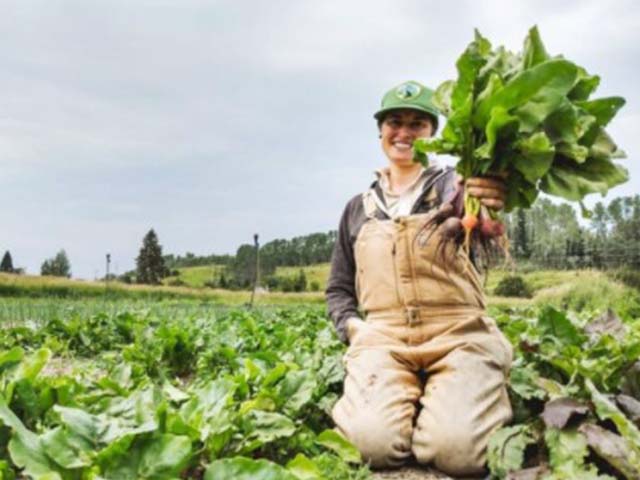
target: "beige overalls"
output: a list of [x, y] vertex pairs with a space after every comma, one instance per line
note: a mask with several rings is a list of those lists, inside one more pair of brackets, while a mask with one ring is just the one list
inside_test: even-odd
[[[463, 249], [449, 244], [443, 252], [436, 252], [440, 233], [423, 229], [430, 214], [411, 215], [393, 220], [378, 220], [374, 215], [376, 208], [371, 191], [363, 199], [367, 220], [360, 230], [355, 244], [356, 286], [360, 306], [366, 314], [365, 321], [352, 322], [349, 333], [350, 345], [344, 357], [346, 372], [343, 395], [334, 407], [333, 414], [338, 430], [354, 444], [373, 467], [399, 466], [413, 454], [419, 463], [434, 463], [437, 468], [452, 475], [476, 474], [484, 470], [488, 438], [493, 431], [511, 418], [512, 413], [506, 390], [506, 380], [512, 357], [512, 347], [485, 312], [485, 303], [480, 280]], [[421, 380], [420, 371], [426, 373], [426, 384]]]

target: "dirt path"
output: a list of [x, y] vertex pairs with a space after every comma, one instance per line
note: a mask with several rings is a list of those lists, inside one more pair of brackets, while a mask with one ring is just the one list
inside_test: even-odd
[[[436, 470], [427, 468], [421, 468], [417, 466], [410, 466], [399, 469], [374, 472], [372, 478], [376, 480], [454, 480], [454, 479]], [[459, 480], [477, 480], [477, 477], [473, 479], [456, 479]]]

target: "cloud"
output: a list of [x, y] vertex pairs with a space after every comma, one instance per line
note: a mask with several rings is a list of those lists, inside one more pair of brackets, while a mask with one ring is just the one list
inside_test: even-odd
[[10, 248], [17, 263], [36, 273], [42, 260], [64, 246], [72, 262], [74, 276], [91, 277], [103, 268], [104, 252], [110, 251], [122, 270], [132, 268], [143, 235], [154, 226], [167, 252], [228, 253], [259, 231], [262, 241], [335, 228], [345, 201], [368, 186], [373, 168], [384, 164], [372, 115], [386, 89], [411, 77], [434, 86], [455, 74], [455, 60], [471, 39], [474, 26], [495, 43], [518, 50], [529, 26], [537, 22], [550, 53], [563, 53], [602, 76], [601, 95], [622, 94], [629, 101], [610, 131], [629, 155], [633, 180], [619, 192], [638, 192], [640, 173], [636, 168], [638, 99], [634, 79], [638, 75], [639, 15], [631, 1], [605, 3], [593, 1], [551, 2], [462, 1], [446, 3], [431, 1], [284, 1], [243, 3], [227, 1], [157, 0], [86, 2], [78, 0], [7, 2], [0, 17], [0, 171], [0, 226], [0, 249]]

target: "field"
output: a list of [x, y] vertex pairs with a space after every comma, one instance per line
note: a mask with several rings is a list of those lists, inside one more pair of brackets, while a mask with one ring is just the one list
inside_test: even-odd
[[[364, 479], [372, 476], [355, 449], [334, 432], [328, 413], [341, 391], [343, 345], [338, 341], [327, 318], [320, 293], [258, 295], [256, 308], [245, 307], [249, 293], [192, 288], [110, 285], [39, 278], [0, 276], [0, 423], [0, 478], [74, 479], [174, 479], [183, 478], [228, 479]], [[510, 378], [510, 393], [515, 411], [514, 423], [494, 433], [488, 462], [495, 478], [505, 478], [507, 473], [529, 467], [529, 478], [631, 478], [640, 466], [640, 435], [637, 426], [640, 402], [640, 323], [639, 294], [597, 272], [586, 271], [531, 272], [524, 275], [534, 290], [532, 299], [490, 297], [490, 311], [514, 346], [515, 359]], [[486, 280], [491, 293], [506, 273], [497, 271]], [[619, 315], [601, 315], [611, 305]], [[320, 277], [327, 268], [320, 266], [314, 274]]]

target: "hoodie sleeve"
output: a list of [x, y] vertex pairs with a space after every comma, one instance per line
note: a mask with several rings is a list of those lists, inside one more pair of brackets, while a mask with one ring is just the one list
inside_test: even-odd
[[339, 226], [338, 233], [331, 259], [331, 269], [326, 292], [326, 298], [329, 314], [333, 321], [340, 339], [346, 343], [348, 339], [346, 327], [348, 319], [352, 317], [360, 318], [355, 283], [355, 276], [356, 268], [353, 247], [357, 232], [363, 223], [364, 216], [362, 206], [361, 194], [351, 200], [345, 208]]

